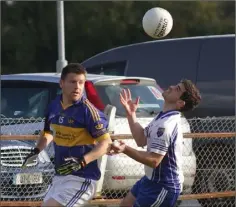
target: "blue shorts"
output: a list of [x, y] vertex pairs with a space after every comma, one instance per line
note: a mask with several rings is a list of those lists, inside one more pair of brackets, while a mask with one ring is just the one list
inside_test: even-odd
[[145, 176], [140, 180], [132, 187], [131, 192], [136, 199], [133, 207], [143, 207], [143, 206], [147, 207], [151, 206], [156, 207], [174, 207], [180, 194], [180, 190], [179, 192], [175, 192], [171, 191], [167, 188], [162, 185], [155, 183], [151, 181]]

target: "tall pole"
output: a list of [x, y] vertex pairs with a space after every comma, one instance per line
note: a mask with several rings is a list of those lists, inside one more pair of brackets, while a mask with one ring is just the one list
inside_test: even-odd
[[58, 59], [56, 63], [56, 69], [59, 74], [62, 70], [67, 64], [67, 62], [65, 58], [65, 43], [64, 26], [64, 1], [57, 1], [57, 19], [58, 37]]

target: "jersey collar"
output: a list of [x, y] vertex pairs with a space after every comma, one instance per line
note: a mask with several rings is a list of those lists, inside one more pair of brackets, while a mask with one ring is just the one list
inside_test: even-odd
[[73, 103], [74, 104], [76, 105], [81, 103], [82, 102], [86, 99], [84, 95], [82, 95], [81, 98]]
[[59, 98], [58, 96], [61, 106], [65, 109], [73, 105], [77, 105], [84, 101], [86, 99], [84, 95], [82, 95], [82, 97], [78, 100], [74, 102], [74, 103], [70, 105], [65, 107], [63, 104], [62, 99], [62, 95], [63, 94], [59, 95]]
[[179, 115], [182, 113], [180, 111], [174, 110], [169, 110], [165, 112], [161, 111], [158, 115], [156, 119], [156, 120], [160, 118], [160, 119], [164, 119], [162, 118], [168, 117], [174, 115]]

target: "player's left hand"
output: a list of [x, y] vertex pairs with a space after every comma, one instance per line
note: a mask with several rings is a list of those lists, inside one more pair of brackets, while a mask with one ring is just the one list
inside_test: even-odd
[[70, 174], [74, 171], [77, 171], [85, 167], [86, 166], [86, 162], [85, 162], [84, 158], [78, 159], [80, 158], [71, 157], [69, 157], [64, 159], [66, 162], [57, 168], [56, 167], [56, 172], [61, 175], [66, 175]]

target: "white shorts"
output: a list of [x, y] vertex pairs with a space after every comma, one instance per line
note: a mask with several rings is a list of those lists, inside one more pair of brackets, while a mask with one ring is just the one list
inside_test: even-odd
[[55, 176], [52, 181], [52, 183], [44, 199], [44, 203], [45, 202], [51, 198], [55, 199], [58, 202], [64, 206], [69, 207], [83, 206], [83, 205], [87, 204], [89, 200], [93, 199], [94, 196], [96, 192], [96, 181], [89, 179], [85, 179], [77, 176], [69, 175], [67, 176]]

